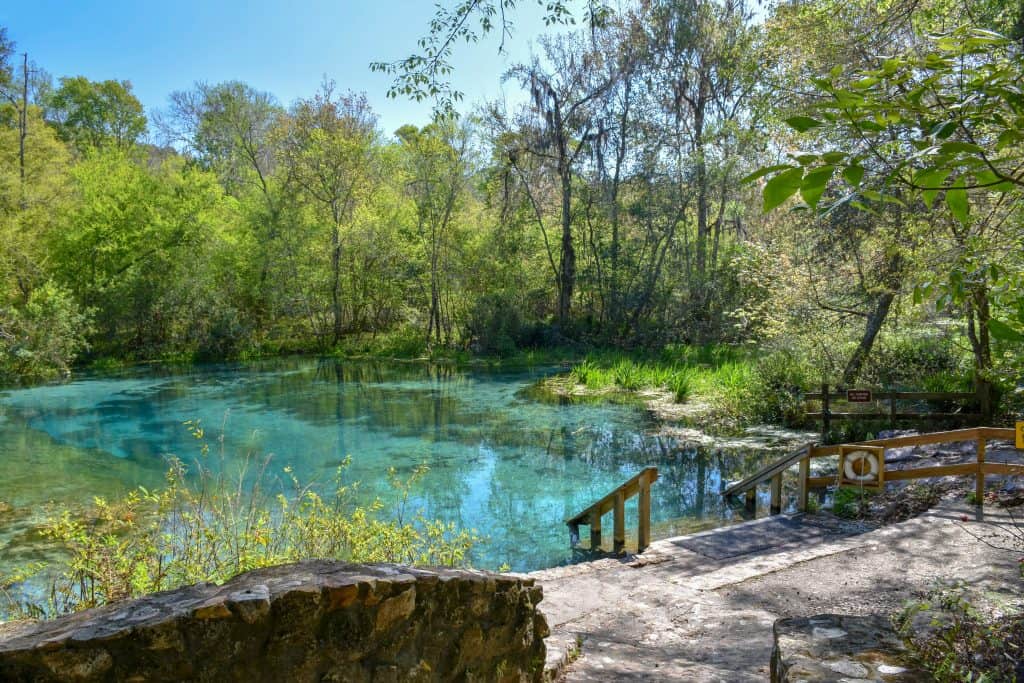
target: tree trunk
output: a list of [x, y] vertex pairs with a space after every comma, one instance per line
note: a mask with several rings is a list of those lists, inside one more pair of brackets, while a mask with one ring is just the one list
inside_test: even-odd
[[575, 278], [575, 254], [571, 226], [571, 172], [565, 167], [561, 172], [562, 190], [562, 197], [561, 218], [562, 226], [561, 257], [558, 316], [560, 325], [564, 330], [569, 321]]
[[873, 309], [867, 319], [864, 333], [858, 346], [845, 367], [842, 379], [843, 386], [849, 386], [856, 380], [873, 347], [876, 338], [885, 321], [902, 281], [902, 270], [904, 263], [901, 253], [897, 252], [889, 257], [886, 264], [886, 269], [883, 279], [883, 285], [885, 289], [878, 298]]
[[872, 349], [876, 338], [888, 314], [895, 296], [895, 291], [886, 291], [877, 300], [874, 308], [868, 317], [863, 335], [859, 344], [845, 367], [842, 379], [843, 386], [850, 386], [857, 378]]
[[333, 325], [333, 344], [336, 345], [340, 342], [342, 335], [341, 281], [341, 255], [340, 226], [335, 222], [332, 232], [332, 303]]

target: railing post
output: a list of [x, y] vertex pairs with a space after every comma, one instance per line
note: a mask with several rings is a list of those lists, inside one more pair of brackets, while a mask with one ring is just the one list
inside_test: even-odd
[[977, 505], [983, 505], [985, 493], [985, 469], [986, 447], [986, 439], [984, 434], [979, 430], [977, 442], [977, 462], [976, 487], [975, 496]]
[[830, 430], [830, 407], [829, 386], [827, 382], [822, 384], [821, 388], [822, 396], [822, 444], [827, 443]]
[[601, 516], [599, 510], [595, 508], [590, 514], [590, 548], [592, 552], [601, 548], [602, 542]]
[[889, 390], [890, 394], [889, 403], [889, 415], [890, 429], [894, 431], [896, 427], [896, 401], [895, 394], [896, 392], [894, 388], [890, 386]]
[[625, 514], [624, 510], [625, 504], [625, 496], [623, 491], [619, 490], [616, 494], [614, 509], [613, 548], [616, 553], [622, 551], [625, 546]]
[[771, 480], [770, 489], [770, 514], [775, 515], [780, 514], [781, 510], [782, 494], [782, 474], [780, 473], [774, 476]]
[[797, 504], [797, 509], [801, 512], [806, 512], [808, 507], [808, 498], [809, 492], [808, 485], [808, 481], [810, 473], [810, 454], [813, 446], [808, 446], [808, 452], [806, 457], [800, 461], [799, 470], [799, 486]]
[[747, 489], [745, 496], [745, 512], [753, 514], [756, 514], [756, 483]]
[[982, 380], [978, 381], [977, 386], [978, 399], [981, 415], [982, 426], [990, 426], [992, 415], [992, 400], [991, 383], [987, 380]]
[[639, 480], [638, 521], [638, 553], [643, 551], [650, 543], [651, 488], [651, 483], [646, 474]]

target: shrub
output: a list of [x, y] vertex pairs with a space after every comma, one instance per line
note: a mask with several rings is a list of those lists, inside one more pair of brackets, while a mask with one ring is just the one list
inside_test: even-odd
[[[962, 590], [954, 588], [934, 592], [930, 600], [910, 602], [893, 620], [895, 625], [916, 664], [933, 675], [933, 680], [943, 683], [1017, 681], [1024, 675], [1024, 613], [997, 614], [981, 610], [964, 597]], [[926, 629], [919, 629], [916, 617], [935, 608], [939, 610]]]
[[475, 350], [485, 353], [507, 355], [515, 352], [517, 348], [552, 341], [546, 340], [542, 327], [526, 325], [520, 312], [521, 308], [511, 296], [503, 293], [493, 293], [480, 297], [472, 307], [467, 321], [465, 335], [471, 342]]
[[45, 379], [70, 373], [70, 368], [80, 353], [88, 349], [86, 338], [91, 331], [91, 312], [78, 306], [69, 291], [50, 281], [32, 291], [23, 309], [13, 308], [0, 312], [0, 374], [21, 378]]

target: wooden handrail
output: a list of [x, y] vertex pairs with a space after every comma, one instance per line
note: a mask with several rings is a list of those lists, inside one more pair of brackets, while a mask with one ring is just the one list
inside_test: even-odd
[[976, 474], [976, 500], [982, 501], [985, 489], [984, 474], [1024, 474], [1024, 465], [1001, 463], [985, 463], [986, 442], [990, 440], [1015, 440], [1015, 430], [1008, 428], [978, 427], [973, 428], [871, 440], [848, 444], [820, 446], [809, 444], [777, 461], [762, 468], [752, 475], [724, 489], [722, 494], [726, 499], [746, 492], [746, 507], [752, 512], [756, 502], [756, 486], [771, 479], [771, 514], [778, 514], [781, 510], [781, 478], [783, 472], [799, 462], [800, 468], [797, 509], [806, 512], [809, 489], [836, 484], [836, 477], [810, 477], [810, 459], [838, 455], [842, 446], [876, 446], [890, 448], [971, 441], [977, 441], [977, 463], [917, 468], [906, 470], [885, 470], [885, 480], [901, 480], [940, 476]]
[[[975, 500], [981, 505], [985, 494], [985, 475], [990, 474], [1024, 474], [1024, 465], [1005, 463], [986, 463], [986, 449], [988, 440], [1015, 440], [1015, 430], [1008, 428], [977, 427], [925, 434], [886, 438], [847, 444], [854, 446], [878, 446], [890, 448], [971, 441], [977, 441], [976, 462], [959, 464], [884, 471], [884, 480], [903, 480], [945, 476], [969, 475], [974, 473], [976, 481]], [[809, 467], [801, 469], [801, 491], [828, 486], [836, 483], [836, 477], [810, 477]], [[839, 454], [841, 445], [812, 447], [807, 459]]]
[[[1015, 430], [1010, 428], [978, 427], [917, 435], [901, 436], [857, 442], [847, 445], [857, 445], [880, 446], [889, 448], [969, 441], [983, 440], [1008, 440], [1013, 441], [1015, 437]], [[811, 449], [809, 456], [813, 458], [839, 454], [840, 445], [830, 445], [828, 446], [816, 446]]]
[[788, 455], [781, 459], [763, 467], [754, 474], [740, 481], [729, 486], [721, 492], [724, 497], [731, 497], [739, 494], [767, 480], [797, 464], [802, 459], [808, 457], [809, 450], [814, 446], [813, 442], [803, 445]]
[[643, 551], [650, 543], [650, 511], [651, 506], [650, 487], [658, 478], [658, 471], [656, 467], [647, 467], [579, 513], [565, 520], [566, 525], [570, 527], [570, 543], [575, 546], [579, 540], [579, 525], [584, 524], [590, 525], [591, 550], [601, 547], [601, 517], [609, 511], [614, 510], [614, 548], [617, 553], [625, 546], [625, 535], [624, 506], [627, 499], [639, 494], [638, 552]]

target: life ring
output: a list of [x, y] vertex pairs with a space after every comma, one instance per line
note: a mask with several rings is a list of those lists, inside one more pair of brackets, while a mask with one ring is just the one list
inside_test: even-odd
[[880, 466], [878, 455], [870, 451], [858, 450], [845, 453], [843, 460], [843, 472], [845, 480], [858, 483], [877, 482]]

